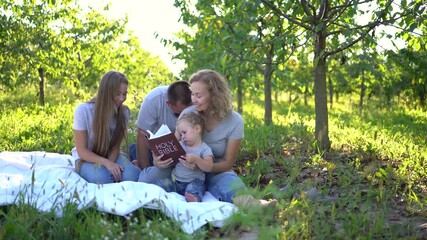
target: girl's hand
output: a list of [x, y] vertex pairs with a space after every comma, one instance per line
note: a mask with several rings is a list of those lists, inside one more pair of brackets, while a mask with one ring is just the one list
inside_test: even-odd
[[180, 158], [179, 159], [180, 163], [182, 164], [186, 167], [193, 170], [197, 168], [197, 166], [195, 162], [195, 158], [192, 156], [195, 154], [187, 154], [185, 155]]
[[110, 172], [113, 176], [116, 182], [120, 181], [121, 179], [121, 175], [123, 171], [123, 167], [120, 165], [114, 162], [110, 161], [107, 162], [106, 167]]
[[195, 164], [196, 162], [197, 156], [192, 153], [188, 153], [190, 154], [186, 154], [184, 157], [187, 162], [187, 163], [191, 164]]
[[155, 166], [163, 169], [172, 166], [173, 162], [173, 159], [171, 158], [163, 160], [160, 159], [164, 156], [164, 154], [157, 156], [156, 157], [153, 153], [153, 165]]

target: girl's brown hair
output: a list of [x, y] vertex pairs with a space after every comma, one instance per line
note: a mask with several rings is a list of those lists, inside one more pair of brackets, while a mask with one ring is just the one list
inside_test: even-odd
[[[93, 141], [93, 152], [108, 159], [111, 149], [120, 145], [123, 139], [127, 138], [127, 130], [128, 120], [126, 116], [128, 116], [130, 110], [127, 106], [123, 105], [117, 108], [114, 101], [114, 97], [122, 84], [128, 85], [128, 80], [124, 74], [115, 70], [111, 70], [103, 75], [100, 82], [97, 94], [94, 98], [89, 101], [95, 103], [93, 125], [93, 132], [94, 136]], [[110, 133], [109, 125], [112, 121], [116, 123], [115, 126], [114, 132]]]

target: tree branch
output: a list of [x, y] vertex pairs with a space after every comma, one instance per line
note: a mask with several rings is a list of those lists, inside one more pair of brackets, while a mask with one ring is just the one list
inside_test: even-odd
[[[306, 0], [301, 0], [301, 4], [302, 6], [304, 11], [308, 16], [313, 18], [313, 14], [311, 13], [308, 5]], [[311, 9], [313, 10], [315, 9]], [[316, 11], [312, 11], [314, 12]]]
[[[392, 24], [397, 20], [409, 15], [413, 13], [413, 9], [409, 9], [408, 11], [403, 12], [399, 14], [395, 14], [396, 17], [391, 18], [387, 20], [385, 20], [385, 14], [390, 7], [393, 2], [393, 0], [389, 0], [391, 1], [388, 1], [384, 9], [380, 11], [376, 20], [362, 26], [356, 26], [352, 28], [348, 29], [351, 31], [363, 30], [364, 31], [360, 33], [360, 36], [355, 39], [347, 44], [334, 50], [335, 51], [329, 51], [325, 53], [325, 56], [333, 55], [346, 49], [349, 48], [361, 40], [366, 37], [366, 35], [370, 33], [372, 30], [380, 25], [385, 25]], [[344, 29], [340, 29], [340, 30], [329, 32], [328, 35], [343, 33]]]
[[[349, 5], [349, 0], [346, 0], [346, 3], [343, 5], [338, 6], [331, 8], [330, 12], [326, 19], [327, 22], [335, 22], [344, 12], [346, 8], [346, 7], [344, 6]], [[333, 17], [334, 16], [336, 17]]]
[[303, 23], [302, 21], [298, 21], [291, 17], [290, 15], [284, 14], [281, 10], [276, 7], [271, 3], [267, 0], [261, 0], [262, 3], [267, 6], [273, 11], [280, 16], [281, 16], [285, 18], [290, 22], [295, 24], [305, 29], [310, 30], [313, 28], [309, 25]]
[[321, 3], [319, 11], [319, 15], [320, 17], [315, 16], [316, 21], [319, 20], [324, 19], [326, 14], [327, 14], [329, 4], [329, 0], [322, 0]]

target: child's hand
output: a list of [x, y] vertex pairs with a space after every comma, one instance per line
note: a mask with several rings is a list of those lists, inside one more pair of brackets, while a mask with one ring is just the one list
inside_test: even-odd
[[186, 161], [190, 164], [195, 164], [196, 160], [196, 155], [192, 154], [194, 153], [188, 153], [190, 154], [186, 154], [185, 157]]
[[197, 168], [196, 162], [195, 164], [196, 159], [194, 154], [185, 154], [187, 155], [183, 155], [180, 159], [179, 157], [179, 162], [185, 166], [186, 167], [193, 170]]

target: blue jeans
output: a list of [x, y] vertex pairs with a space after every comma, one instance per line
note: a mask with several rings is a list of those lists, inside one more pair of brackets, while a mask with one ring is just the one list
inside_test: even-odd
[[206, 173], [206, 179], [205, 179], [207, 186], [207, 190], [216, 198], [221, 201], [233, 203], [232, 202], [233, 197], [240, 191], [246, 189], [246, 187], [242, 180], [237, 175], [235, 172], [230, 170], [228, 171], [216, 174], [217, 173]]
[[[136, 143], [133, 143], [129, 145], [129, 155], [131, 160], [136, 160], [137, 158], [136, 147]], [[151, 166], [155, 165], [153, 163], [153, 156], [151, 151], [149, 149], [148, 151], [148, 158], [150, 163], [150, 167]]]
[[[114, 183], [115, 181], [113, 176], [110, 172], [106, 167], [101, 165], [88, 162], [84, 162], [81, 166], [77, 173], [88, 182], [92, 183], [101, 184]], [[120, 181], [137, 181], [141, 170], [130, 162], [125, 155], [119, 154], [116, 162], [123, 167], [122, 177]], [[76, 164], [82, 160], [76, 160]]]
[[[233, 198], [237, 193], [239, 191], [246, 189], [246, 187], [242, 180], [240, 179], [234, 171], [228, 171], [221, 173], [206, 173], [206, 180], [205, 178], [206, 189], [216, 198], [221, 201], [227, 202], [231, 203]], [[151, 183], [155, 183], [160, 180], [170, 177], [173, 167], [162, 169], [154, 166], [143, 169], [140, 174], [138, 181], [141, 182]]]
[[202, 200], [203, 195], [204, 195], [206, 190], [204, 181], [201, 180], [197, 178], [193, 180], [190, 182], [182, 182], [178, 181], [171, 177], [166, 178], [161, 180], [157, 180], [154, 184], [155, 184], [163, 188], [165, 191], [170, 192], [176, 192], [182, 195], [186, 192], [192, 195], [197, 198], [199, 202]]
[[170, 177], [173, 169], [174, 169], [174, 166], [164, 169], [159, 168], [155, 166], [152, 166], [145, 168], [141, 171], [139, 176], [138, 181], [139, 182], [151, 183], [152, 184], [160, 180]]

